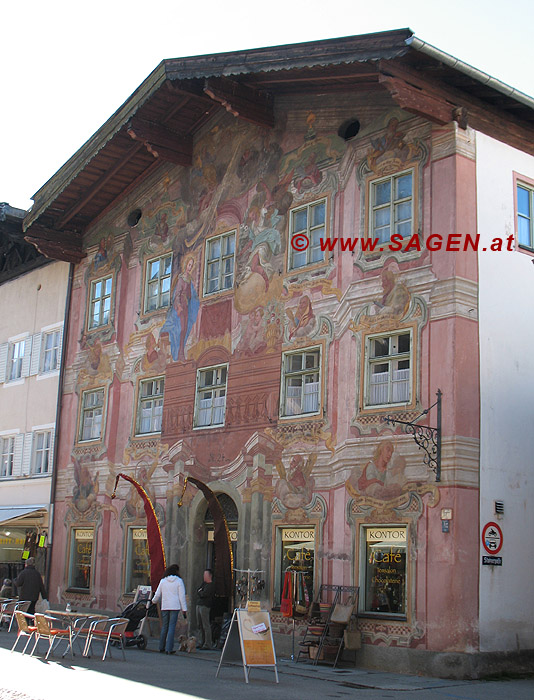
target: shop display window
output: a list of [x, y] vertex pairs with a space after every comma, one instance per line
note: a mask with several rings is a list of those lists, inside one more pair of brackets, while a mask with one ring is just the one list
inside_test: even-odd
[[276, 546], [277, 554], [274, 597], [275, 606], [280, 606], [285, 572], [290, 571], [303, 572], [305, 585], [307, 590], [309, 601], [313, 600], [314, 589], [315, 553], [315, 527], [290, 527], [277, 528], [277, 541]]
[[86, 590], [90, 590], [92, 579], [94, 533], [94, 529], [72, 529], [71, 536], [69, 566], [68, 583], [69, 589]]
[[129, 528], [128, 535], [126, 565], [125, 588], [125, 592], [135, 592], [138, 586], [150, 586], [150, 564], [148, 547], [147, 532], [146, 528]]
[[365, 553], [364, 570], [365, 581], [363, 603], [363, 612], [406, 616], [406, 581], [407, 527], [378, 526], [365, 528], [363, 545]]

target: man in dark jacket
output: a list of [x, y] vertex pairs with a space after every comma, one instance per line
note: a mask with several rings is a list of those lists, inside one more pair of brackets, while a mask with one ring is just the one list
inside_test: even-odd
[[204, 572], [203, 582], [197, 592], [198, 599], [196, 607], [197, 624], [200, 632], [200, 642], [197, 649], [213, 649], [210, 619], [210, 612], [214, 602], [215, 592], [215, 585], [212, 580], [213, 575], [211, 569], [206, 569]]
[[29, 614], [34, 614], [35, 610], [35, 605], [39, 598], [40, 593], [45, 600], [47, 595], [41, 575], [35, 568], [35, 559], [31, 556], [27, 561], [24, 569], [15, 580], [14, 583], [18, 590], [20, 600], [31, 601], [28, 611]]

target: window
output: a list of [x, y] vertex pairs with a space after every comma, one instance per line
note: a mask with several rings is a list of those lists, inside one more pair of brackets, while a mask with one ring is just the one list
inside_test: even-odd
[[519, 245], [531, 248], [534, 248], [534, 219], [533, 215], [534, 207], [534, 190], [526, 186], [517, 184], [517, 218], [518, 240]]
[[0, 477], [8, 477], [13, 475], [14, 454], [15, 444], [15, 438], [13, 437], [0, 438], [1, 455], [0, 456]]
[[277, 528], [276, 547], [277, 554], [276, 561], [275, 597], [274, 601], [275, 605], [280, 605], [286, 571], [294, 571], [303, 573], [303, 583], [306, 587], [309, 601], [313, 600], [314, 582], [315, 536], [315, 527], [295, 527]]
[[8, 376], [10, 382], [21, 378], [26, 341], [22, 339], [21, 341], [15, 342], [11, 345], [10, 360], [8, 368]]
[[363, 607], [364, 612], [375, 613], [385, 613], [391, 615], [406, 615], [406, 571], [407, 527], [383, 527], [370, 527], [364, 529], [364, 577], [365, 581]]
[[34, 432], [33, 441], [33, 450], [32, 473], [35, 474], [45, 474], [49, 472], [51, 466], [52, 456], [52, 431]]
[[137, 434], [155, 433], [161, 431], [164, 388], [164, 378], [159, 378], [141, 381], [139, 395]]
[[171, 269], [172, 267], [172, 254], [169, 254], [147, 261], [146, 268], [145, 301], [145, 313], [169, 306], [170, 302]]
[[61, 335], [61, 330], [56, 330], [44, 334], [43, 339], [42, 373], [46, 373], [58, 369], [59, 365], [59, 347]]
[[389, 241], [393, 233], [408, 238], [412, 233], [412, 224], [413, 172], [409, 171], [370, 182], [370, 237], [377, 239], [380, 243]]
[[236, 232], [232, 231], [206, 240], [205, 270], [204, 283], [204, 294], [211, 294], [220, 291], [228, 290], [233, 288], [234, 280], [235, 252], [235, 242]]
[[301, 352], [287, 353], [283, 354], [282, 385], [282, 416], [293, 416], [318, 413], [320, 405], [320, 365], [321, 357], [320, 348], [313, 348]]
[[104, 389], [99, 389], [94, 391], [84, 392], [82, 399], [82, 411], [80, 437], [81, 441], [101, 439], [102, 433], [102, 422], [104, 398]]
[[411, 351], [412, 345], [411, 330], [391, 335], [371, 336], [367, 337], [367, 405], [371, 406], [402, 403], [410, 402], [410, 384]]
[[109, 324], [110, 320], [112, 285], [112, 276], [91, 282], [89, 318], [89, 329], [92, 329]]
[[69, 565], [68, 580], [69, 588], [85, 590], [90, 590], [91, 584], [92, 561], [93, 553], [94, 529], [71, 529], [71, 535]]
[[326, 239], [326, 199], [314, 202], [290, 211], [290, 240], [298, 234], [307, 238], [309, 244], [305, 250], [296, 250], [290, 245], [289, 269], [297, 269], [305, 266], [324, 262], [324, 253], [321, 247], [321, 239]]
[[125, 579], [125, 592], [130, 593], [135, 593], [137, 586], [150, 586], [150, 563], [146, 528], [129, 528], [128, 533]]
[[219, 426], [224, 425], [225, 415], [226, 393], [227, 373], [228, 365], [220, 365], [215, 367], [198, 370], [197, 376], [196, 403], [196, 416], [195, 427]]

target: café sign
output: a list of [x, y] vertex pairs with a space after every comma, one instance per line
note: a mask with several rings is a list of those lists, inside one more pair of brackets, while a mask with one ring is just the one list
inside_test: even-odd
[[372, 528], [367, 528], [366, 535], [367, 542], [383, 543], [392, 544], [390, 543], [405, 544], [406, 542], [406, 528], [378, 527], [374, 527]]

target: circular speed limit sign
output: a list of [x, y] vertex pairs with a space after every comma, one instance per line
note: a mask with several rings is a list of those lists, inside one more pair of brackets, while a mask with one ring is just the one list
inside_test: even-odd
[[498, 524], [494, 522], [489, 522], [484, 527], [482, 531], [482, 543], [488, 554], [496, 554], [501, 550], [503, 542], [503, 534]]

